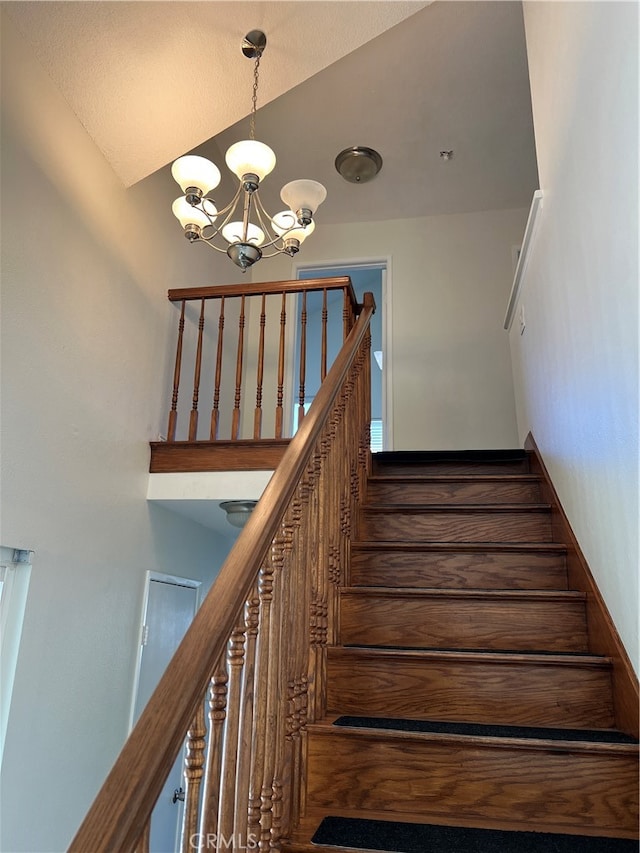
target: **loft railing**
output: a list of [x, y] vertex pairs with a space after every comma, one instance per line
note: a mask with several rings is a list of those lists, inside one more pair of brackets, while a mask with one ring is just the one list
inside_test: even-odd
[[[291, 412], [297, 403], [297, 423], [303, 420], [307, 395], [308, 343], [311, 338], [318, 343], [315, 358], [318, 362], [314, 384], [322, 382], [326, 376], [328, 355], [337, 320], [341, 319], [342, 343], [352, 327], [359, 309], [350, 279], [346, 277], [169, 290], [169, 300], [180, 306], [172, 390], [166, 442], [236, 440], [241, 438], [262, 439], [265, 408], [269, 408], [270, 437], [281, 440], [286, 432], [285, 400], [289, 402]], [[307, 302], [311, 293], [321, 293], [321, 304], [316, 313], [317, 329], [311, 329]], [[289, 368], [294, 349], [299, 374], [292, 378]], [[342, 318], [334, 317], [336, 306]], [[343, 296], [337, 307], [335, 297]], [[330, 319], [329, 303], [334, 311]]]
[[362, 310], [301, 425], [121, 753], [71, 845], [71, 853], [147, 851], [152, 810], [186, 737], [185, 792], [182, 851], [212, 850], [211, 839], [217, 839], [217, 851], [226, 850], [232, 837], [234, 850], [257, 845], [260, 851], [278, 850], [303, 813], [306, 725], [322, 717], [326, 708], [326, 646], [336, 641], [338, 590], [348, 577], [349, 544], [356, 506], [361, 498], [369, 469], [370, 355], [370, 320], [375, 308], [372, 295], [366, 293]]

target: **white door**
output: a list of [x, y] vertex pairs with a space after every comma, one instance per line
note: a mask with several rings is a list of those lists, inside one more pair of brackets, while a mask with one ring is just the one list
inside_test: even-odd
[[[198, 603], [199, 582], [181, 578], [149, 572], [147, 579], [146, 601], [144, 609], [141, 637], [141, 647], [132, 719], [132, 725], [138, 719], [190, 624], [197, 609]], [[170, 773], [153, 812], [151, 826], [150, 853], [173, 853], [177, 850], [182, 816], [182, 801], [173, 794], [183, 788], [183, 764], [184, 756], [181, 752]]]

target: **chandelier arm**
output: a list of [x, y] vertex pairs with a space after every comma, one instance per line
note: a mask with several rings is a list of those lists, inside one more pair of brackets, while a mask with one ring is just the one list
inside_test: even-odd
[[[216, 212], [216, 217], [219, 218], [224, 216], [229, 212], [233, 214], [238, 201], [243, 191], [243, 187], [241, 183], [237, 189], [235, 194], [231, 200], [226, 206]], [[211, 203], [215, 205], [214, 200], [204, 196], [204, 200], [210, 201]]]
[[206, 242], [214, 248], [218, 249], [219, 251], [226, 252], [226, 249], [219, 249], [210, 242], [217, 236], [231, 219], [235, 212], [238, 202], [243, 191], [242, 185], [240, 185], [230, 203], [223, 208], [216, 214], [217, 223], [211, 222], [202, 229], [214, 228], [213, 232], [205, 237], [200, 237]]
[[264, 256], [264, 249], [274, 246], [276, 249], [276, 253], [284, 253], [284, 240], [282, 235], [274, 235], [274, 231], [273, 226], [269, 227], [264, 221], [263, 216], [271, 223], [272, 219], [264, 207], [258, 195], [255, 201], [254, 208], [256, 212], [256, 217], [265, 235], [269, 238], [268, 242], [263, 243], [261, 247], [263, 250], [263, 256], [268, 257], [272, 257], [273, 255]]
[[247, 243], [249, 230], [252, 202], [252, 198], [256, 191], [252, 193], [245, 190], [244, 202], [243, 205], [242, 228], [242, 241]]
[[[200, 201], [199, 207], [197, 204], [196, 209], [202, 210], [209, 219], [212, 225], [219, 214], [215, 206], [215, 203], [213, 199], [209, 199], [207, 196], [203, 196]], [[215, 213], [212, 213], [208, 211], [205, 204], [208, 201], [212, 206]]]
[[[273, 239], [269, 245], [274, 244], [279, 239], [281, 240], [284, 247], [284, 240], [291, 231], [300, 227], [294, 213], [292, 217], [293, 221], [291, 226], [282, 232], [282, 234], [278, 234], [274, 240]], [[273, 218], [266, 210], [259, 197], [257, 197], [255, 206], [259, 216], [261, 212], [272, 224]], [[268, 231], [274, 232], [273, 225]], [[264, 224], [263, 229], [264, 231]]]
[[[210, 247], [215, 250], [221, 253], [226, 254], [226, 249], [218, 246], [213, 243], [213, 238], [208, 238], [201, 235], [196, 242], [201, 242], [205, 243]], [[213, 237], [217, 236], [218, 231], [215, 236]]]

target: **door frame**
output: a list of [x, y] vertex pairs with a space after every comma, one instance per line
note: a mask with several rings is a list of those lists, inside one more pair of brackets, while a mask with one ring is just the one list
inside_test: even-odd
[[393, 404], [392, 323], [392, 256], [387, 256], [309, 262], [293, 261], [293, 278], [298, 280], [300, 271], [316, 269], [326, 271], [333, 269], [356, 268], [382, 268], [382, 340], [383, 352], [382, 389], [383, 437], [383, 451], [393, 451]]

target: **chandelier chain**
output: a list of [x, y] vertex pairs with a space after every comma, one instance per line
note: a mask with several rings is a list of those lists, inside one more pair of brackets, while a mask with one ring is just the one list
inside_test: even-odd
[[259, 67], [261, 55], [259, 52], [255, 59], [252, 101], [252, 109], [250, 119], [250, 139], [255, 140], [255, 121], [257, 105], [257, 98], [259, 82]]

